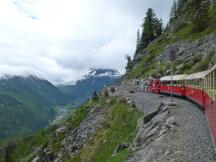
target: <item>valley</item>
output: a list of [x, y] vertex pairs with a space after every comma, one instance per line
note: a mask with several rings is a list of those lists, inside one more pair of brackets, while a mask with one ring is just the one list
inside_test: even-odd
[[[13, 42], [14, 50], [4, 46], [2, 51], [6, 53], [15, 53], [17, 57], [10, 57], [13, 61], [0, 54], [0, 162], [140, 162], [174, 162], [178, 161], [191, 162], [216, 162], [215, 144], [216, 140], [216, 32], [216, 0], [190, 0], [126, 1], [93, 1], [89, 4], [86, 0], [76, 1], [62, 1], [38, 7], [33, 3], [22, 2], [18, 1], [9, 3], [12, 11], [19, 9], [27, 20], [26, 27], [22, 27], [26, 35], [17, 44]], [[28, 52], [28, 59], [19, 59]], [[27, 10], [28, 6], [33, 6], [32, 13]], [[33, 42], [26, 36], [35, 36]], [[41, 36], [37, 30], [42, 30]], [[42, 79], [41, 74], [47, 77]], [[44, 7], [48, 11], [42, 11]], [[2, 59], [7, 63], [1, 63]], [[6, 42], [10, 40], [7, 36]], [[16, 32], [20, 27], [16, 27]], [[39, 16], [31, 16], [35, 14]]]
[[[114, 80], [119, 78], [119, 72], [118, 75], [111, 74], [115, 71], [113, 70], [104, 70], [99, 73], [103, 76], [95, 75], [90, 75], [79, 81], [74, 85], [55, 86], [47, 80], [39, 78], [36, 76], [31, 75], [23, 76], [5, 76], [0, 79], [0, 140], [8, 139], [20, 136], [30, 135], [33, 134], [42, 128], [46, 127], [57, 117], [66, 115], [71, 113], [73, 109], [85, 102], [92, 97], [93, 91], [99, 91], [105, 87], [113, 83]], [[105, 75], [109, 73], [110, 71], [110, 75]]]

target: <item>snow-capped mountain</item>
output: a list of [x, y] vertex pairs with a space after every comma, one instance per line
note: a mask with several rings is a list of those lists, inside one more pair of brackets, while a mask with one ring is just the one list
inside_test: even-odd
[[110, 69], [90, 69], [90, 70], [87, 75], [84, 76], [83, 79], [80, 80], [75, 83], [71, 84], [64, 84], [58, 85], [59, 89], [63, 92], [69, 95], [72, 101], [75, 105], [79, 105], [87, 100], [92, 97], [92, 93], [95, 91], [99, 91], [103, 89], [103, 88], [112, 84], [121, 77], [120, 73], [116, 70]]
[[30, 78], [34, 79], [32, 78], [36, 79], [45, 80], [42, 76], [42, 75], [37, 74], [37, 75], [33, 73], [27, 72], [22, 72], [18, 73], [14, 74], [16, 73], [0, 73], [0, 80], [5, 80], [13, 78], [17, 78], [17, 77], [25, 79], [32, 79]]
[[26, 83], [31, 81], [36, 82], [50, 82], [48, 81], [42, 77], [40, 75], [40, 77], [30, 73], [23, 73], [21, 74], [15, 74], [17, 75], [11, 74], [0, 74], [0, 80], [1, 86], [5, 83], [7, 83], [12, 81], [16, 82], [17, 81], [27, 82]]
[[[0, 139], [9, 136], [15, 136], [21, 133], [27, 134], [36, 131], [41, 128], [46, 126], [48, 124], [49, 120], [54, 118], [56, 114], [55, 109], [56, 106], [70, 104], [78, 105], [84, 102], [89, 98], [91, 98], [93, 91], [99, 91], [105, 87], [112, 84], [120, 75], [117, 71], [108, 69], [93, 69], [80, 80], [75, 83], [65, 84], [57, 87], [48, 81], [37, 76], [29, 73], [18, 74], [14, 75], [2, 74], [0, 76], [0, 117], [2, 122], [0, 122]], [[13, 130], [12, 132], [8, 130]], [[25, 132], [23, 130], [24, 128]]]
[[120, 78], [121, 76], [121, 75], [117, 70], [111, 69], [93, 69], [93, 68], [89, 70], [86, 75], [83, 76], [82, 79], [81, 79], [77, 81], [60, 81], [55, 84], [58, 87], [66, 86], [71, 85], [69, 86], [75, 85], [80, 82], [80, 81], [85, 80], [88, 78], [101, 78], [99, 77], [106, 78], [115, 78], [113, 79]]
[[86, 75], [85, 76], [86, 78], [91, 77], [114, 77], [112, 78], [120, 77], [121, 75], [117, 70], [109, 69], [90, 69], [89, 73]]

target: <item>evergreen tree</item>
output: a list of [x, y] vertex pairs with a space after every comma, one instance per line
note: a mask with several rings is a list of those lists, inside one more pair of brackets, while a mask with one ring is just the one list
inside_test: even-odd
[[137, 36], [137, 40], [136, 49], [135, 56], [138, 52], [139, 54], [141, 42], [140, 33], [138, 29]]
[[171, 9], [170, 17], [170, 21], [174, 20], [177, 16], [177, 8], [178, 10], [176, 0], [174, 0], [173, 5]]
[[194, 0], [196, 13], [196, 18], [198, 21], [202, 21], [202, 20], [206, 15], [208, 11], [208, 10], [210, 7], [210, 0]]
[[216, 0], [211, 0], [211, 6], [215, 6], [216, 4]]
[[155, 21], [156, 17], [154, 12], [153, 9], [149, 8], [147, 12], [146, 17], [145, 17], [143, 25], [142, 24], [143, 30], [141, 38], [141, 49], [145, 49], [143, 48], [147, 47], [148, 44], [155, 39], [154, 28], [155, 30], [154, 26], [155, 28]]
[[207, 25], [206, 22], [207, 24], [206, 20], [207, 18], [207, 14], [210, 7], [210, 0], [194, 0], [195, 12], [195, 21], [194, 25], [195, 23], [194, 30], [196, 31], [200, 31], [204, 29]]
[[163, 31], [163, 24], [162, 19], [158, 20], [160, 19], [156, 19], [155, 22], [155, 29], [154, 27], [155, 31], [155, 37], [157, 37], [161, 35]]
[[10, 144], [7, 144], [4, 148], [4, 161], [7, 162], [12, 162], [11, 155], [12, 151], [14, 146], [13, 145], [9, 143]]
[[182, 8], [183, 8], [186, 1], [187, 0], [178, 0], [177, 3], [177, 9], [178, 13], [181, 12]]
[[131, 68], [132, 59], [131, 58], [129, 55], [125, 55], [127, 56], [125, 57], [127, 61], [126, 70], [130, 70]]
[[97, 101], [99, 99], [98, 95], [96, 91], [94, 91], [93, 94], [92, 100]]
[[[153, 10], [154, 9], [149, 8], [146, 14], [146, 16], [142, 25], [143, 28], [141, 38], [138, 39], [139, 44], [138, 52], [147, 47], [149, 44], [151, 42], [156, 38], [162, 34], [163, 30], [163, 26], [162, 19], [158, 19], [155, 14]], [[137, 53], [137, 49], [136, 51], [135, 55]]]

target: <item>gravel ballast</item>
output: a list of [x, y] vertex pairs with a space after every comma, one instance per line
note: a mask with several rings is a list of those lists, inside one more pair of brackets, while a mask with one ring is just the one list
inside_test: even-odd
[[[142, 146], [138, 148], [134, 147], [133, 150], [134, 150], [132, 156], [126, 161], [129, 162], [141, 161], [143, 162], [147, 161], [170, 162], [170, 161], [175, 162], [212, 162], [216, 161], [216, 159], [214, 147], [206, 118], [202, 108], [191, 102], [184, 99], [178, 98], [174, 98], [174, 102], [178, 104], [174, 109], [169, 109], [169, 116], [174, 119], [176, 124], [176, 128], [168, 132], [165, 136], [161, 137], [157, 143], [148, 144], [148, 152], [151, 152], [147, 160], [145, 151], [147, 147]], [[171, 100], [169, 97], [170, 96], [154, 94], [146, 92], [137, 92], [132, 95], [132, 99], [139, 110], [143, 111], [145, 115], [147, 115], [157, 110], [161, 103], [165, 103]]]

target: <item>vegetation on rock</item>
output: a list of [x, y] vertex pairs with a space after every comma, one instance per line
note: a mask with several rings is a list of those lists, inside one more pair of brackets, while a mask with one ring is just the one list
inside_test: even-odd
[[[56, 134], [59, 129], [66, 126], [66, 130], [72, 130], [78, 127], [80, 124], [92, 110], [93, 108], [100, 109], [105, 106], [107, 110], [106, 118], [101, 128], [98, 129], [91, 142], [90, 142], [81, 150], [79, 154], [75, 155], [72, 159], [69, 155], [65, 155], [64, 159], [70, 161], [79, 161], [88, 159], [94, 161], [108, 161], [109, 159], [112, 161], [122, 161], [127, 158], [130, 152], [130, 149], [123, 150], [113, 155], [113, 151], [114, 151], [118, 144], [124, 143], [131, 144], [136, 134], [137, 128], [137, 120], [143, 115], [138, 110], [127, 105], [127, 103], [123, 100], [118, 100], [120, 99], [104, 96], [99, 96], [98, 100], [91, 100], [82, 106], [73, 113], [71, 117], [66, 118], [62, 123], [56, 125], [52, 125], [46, 129], [42, 130], [37, 134], [32, 136], [20, 138], [19, 140], [12, 141], [8, 142], [3, 145], [4, 150], [0, 151], [3, 158], [0, 161], [4, 161], [7, 160], [11, 161], [15, 161], [23, 159], [27, 161], [33, 159], [38, 156], [41, 149], [49, 147], [50, 152], [54, 155], [59, 153], [63, 147], [63, 142], [66, 136], [66, 132]], [[108, 99], [110, 102], [106, 103]]]
[[96, 134], [91, 141], [86, 146], [86, 147], [82, 149], [80, 153], [70, 160], [70, 162], [89, 161], [99, 162], [104, 161], [116, 162], [123, 161], [128, 157], [131, 151], [128, 147], [127, 149], [121, 151], [114, 154], [114, 151], [118, 144], [131, 144], [136, 134], [137, 128], [137, 121], [142, 115], [137, 109], [129, 107], [125, 102], [121, 101], [117, 101], [116, 99], [112, 99], [112, 104], [102, 128], [98, 130]]
[[[139, 78], [147, 78], [151, 76], [169, 75], [170, 64], [168, 60], [162, 61], [161, 60], [162, 57], [166, 57], [167, 50], [170, 45], [175, 45], [178, 49], [178, 53], [182, 54], [180, 59], [178, 56], [174, 65], [175, 73], [178, 74], [187, 73], [191, 73], [208, 69], [213, 61], [214, 56], [215, 54], [214, 50], [208, 51], [208, 46], [213, 47], [214, 41], [209, 42], [202, 42], [203, 38], [208, 39], [209, 36], [213, 41], [216, 27], [216, 17], [215, 19], [216, 7], [214, 6], [210, 7], [210, 4], [208, 0], [194, 1], [196, 0], [188, 1], [179, 0], [174, 3], [173, 8], [177, 8], [172, 10], [170, 20], [166, 28], [162, 34], [157, 38], [149, 43], [147, 47], [137, 53], [131, 61], [130, 64], [130, 69], [127, 68], [126, 79]], [[191, 50], [191, 55], [195, 55], [187, 59], [183, 59], [183, 56], [188, 52], [181, 52], [181, 50], [188, 50], [193, 48], [195, 50]], [[202, 44], [204, 49], [199, 51], [199, 44]], [[184, 45], [184, 47], [177, 47], [182, 44], [187, 44], [188, 46]], [[198, 16], [197, 13], [199, 13], [200, 20], [197, 20], [196, 16]], [[210, 43], [208, 44], [204, 47], [205, 43]]]

